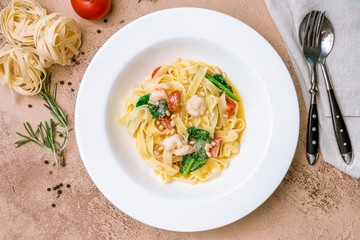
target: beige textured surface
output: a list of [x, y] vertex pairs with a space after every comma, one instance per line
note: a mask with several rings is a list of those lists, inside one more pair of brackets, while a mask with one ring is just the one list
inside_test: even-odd
[[[32, 144], [16, 149], [13, 143], [17, 140], [15, 131], [23, 131], [22, 122], [26, 121], [35, 124], [50, 117], [48, 112], [42, 105], [42, 101], [36, 97], [17, 97], [13, 105], [8, 88], [0, 86], [0, 239], [358, 239], [360, 235], [360, 201], [359, 180], [350, 178], [319, 159], [318, 165], [312, 167], [307, 164], [305, 156], [305, 132], [307, 114], [296, 78], [281, 38], [266, 9], [263, 0], [158, 0], [156, 3], [145, 1], [137, 5], [137, 0], [115, 0], [106, 24], [101, 21], [92, 22], [80, 19], [73, 11], [69, 1], [59, 0], [39, 0], [40, 4], [47, 8], [49, 12], [62, 12], [78, 21], [83, 34], [83, 42], [82, 49], [86, 54], [79, 57], [80, 65], [65, 67], [56, 66], [52, 68], [55, 82], [65, 81], [65, 85], [59, 85], [58, 94], [58, 102], [70, 116], [70, 125], [73, 126], [75, 102], [82, 76], [93, 55], [108, 38], [124, 25], [141, 16], [160, 9], [182, 6], [191, 6], [204, 7], [220, 11], [235, 17], [248, 24], [266, 38], [281, 56], [291, 73], [299, 97], [301, 118], [301, 127], [298, 147], [292, 164], [284, 180], [272, 196], [256, 210], [246, 217], [230, 225], [210, 231], [195, 233], [179, 233], [160, 230], [143, 224], [127, 216], [112, 205], [97, 189], [84, 168], [76, 145], [75, 134], [71, 132], [71, 138], [66, 152], [67, 160], [67, 167], [59, 170], [42, 162], [46, 159], [51, 159], [51, 155], [39, 147]], [[60, 183], [70, 183], [72, 187], [64, 190], [60, 198], [56, 199], [53, 192], [49, 193], [46, 189]], [[0, 0], [0, 10], [10, 1]], [[56, 209], [50, 206], [53, 202], [57, 204]], [[118, 24], [121, 19], [125, 20], [125, 24]], [[48, 174], [49, 169], [54, 171], [53, 175]], [[100, 34], [96, 33], [97, 28], [101, 30]], [[27, 106], [32, 103], [32, 109]]]

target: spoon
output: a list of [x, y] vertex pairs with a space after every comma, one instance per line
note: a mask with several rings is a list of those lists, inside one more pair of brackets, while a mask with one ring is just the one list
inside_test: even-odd
[[334, 41], [334, 31], [331, 23], [328, 18], [324, 15], [324, 20], [322, 25], [320, 38], [321, 42], [321, 51], [319, 59], [320, 67], [322, 71], [325, 80], [331, 111], [332, 120], [335, 134], [340, 153], [344, 161], [348, 165], [352, 163], [353, 156], [352, 155], [352, 149], [350, 140], [344, 120], [342, 116], [341, 111], [337, 102], [330, 77], [327, 68], [326, 63], [326, 59], [332, 49]]

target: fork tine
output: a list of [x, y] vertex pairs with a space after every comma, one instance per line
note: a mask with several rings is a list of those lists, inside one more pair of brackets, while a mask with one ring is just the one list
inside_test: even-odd
[[307, 35], [309, 31], [310, 21], [312, 13], [311, 11], [308, 15], [305, 26], [303, 36], [302, 43], [302, 47], [307, 45], [306, 41], [305, 43], [307, 36]]
[[315, 14], [313, 23], [311, 31], [311, 41], [310, 46], [314, 47], [315, 46], [316, 38], [317, 25], [319, 21], [320, 12], [319, 11], [315, 11]]
[[305, 26], [304, 31], [302, 42], [302, 47], [306, 46], [307, 44], [307, 36], [309, 33], [310, 23], [312, 12], [308, 13]]
[[317, 12], [313, 11], [312, 12], [311, 11], [307, 20], [304, 36], [304, 46], [310, 46], [311, 44], [311, 40], [310, 42], [311, 36], [311, 35], [314, 23], [315, 18], [314, 14]]
[[316, 47], [320, 46], [321, 30], [323, 25], [325, 14], [325, 12], [320, 12], [320, 16], [317, 24], [316, 35], [316, 40], [315, 45]]

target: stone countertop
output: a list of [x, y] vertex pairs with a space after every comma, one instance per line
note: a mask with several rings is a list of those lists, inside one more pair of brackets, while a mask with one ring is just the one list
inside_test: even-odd
[[[79, 23], [83, 36], [83, 43], [81, 49], [85, 53], [77, 58], [80, 64], [66, 67], [56, 66], [51, 67], [54, 82], [64, 82], [58, 86], [58, 101], [70, 118], [70, 126], [73, 127], [74, 114], [76, 97], [82, 77], [89, 63], [96, 52], [109, 37], [122, 27], [141, 16], [161, 9], [187, 6], [208, 8], [228, 14], [244, 22], [261, 34], [277, 51], [285, 63], [291, 75], [296, 88], [300, 106], [301, 123], [299, 141], [292, 165], [281, 184], [270, 198], [251, 214], [232, 224], [215, 230], [195, 233], [179, 233], [157, 229], [136, 221], [113, 206], [100, 192], [93, 183], [85, 169], [80, 157], [73, 132], [70, 135], [70, 140], [66, 151], [67, 167], [60, 169], [43, 163], [52, 156], [47, 151], [33, 144], [28, 144], [18, 149], [13, 144], [18, 138], [15, 131], [23, 131], [22, 122], [28, 121], [35, 126], [41, 121], [50, 117], [49, 112], [42, 106], [42, 100], [36, 97], [15, 97], [14, 104], [8, 88], [0, 86], [0, 239], [172, 239], [331, 239], [357, 239], [360, 235], [360, 201], [359, 180], [349, 177], [323, 161], [322, 156], [314, 167], [307, 164], [305, 148], [307, 113], [297, 79], [283, 42], [262, 0], [196, 0], [158, 0], [154, 2], [143, 0], [140, 4], [135, 0], [113, 0], [111, 10], [107, 18], [109, 22], [83, 20], [73, 12], [70, 1], [58, 0], [38, 0], [41, 5], [50, 12], [61, 12], [74, 19]], [[63, 187], [60, 198], [55, 198], [55, 193], [45, 190], [60, 183], [71, 184], [70, 188]], [[9, 0], [1, 0], [0, 10], [8, 4]], [[55, 208], [50, 207], [52, 203], [56, 204]], [[98, 28], [102, 33], [97, 33]]]

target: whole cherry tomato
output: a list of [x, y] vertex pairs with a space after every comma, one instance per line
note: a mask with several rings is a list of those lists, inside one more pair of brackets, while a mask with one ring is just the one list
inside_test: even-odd
[[71, 0], [71, 3], [74, 10], [79, 16], [85, 19], [91, 20], [95, 20], [99, 19], [103, 17], [109, 12], [111, 5], [111, 0]]

